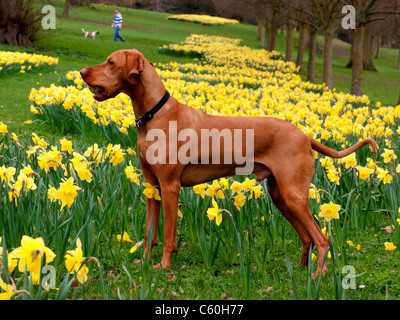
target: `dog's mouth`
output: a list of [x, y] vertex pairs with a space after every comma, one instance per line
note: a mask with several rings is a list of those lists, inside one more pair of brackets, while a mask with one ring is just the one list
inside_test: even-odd
[[109, 98], [108, 92], [107, 89], [104, 88], [99, 86], [94, 86], [88, 85], [90, 91], [94, 94], [93, 97], [95, 100], [99, 101], [103, 101]]

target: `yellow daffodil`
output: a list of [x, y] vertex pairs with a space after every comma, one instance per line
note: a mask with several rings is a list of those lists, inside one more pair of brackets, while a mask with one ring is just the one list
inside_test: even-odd
[[143, 192], [144, 195], [148, 198], [153, 198], [156, 200], [161, 201], [161, 197], [158, 189], [147, 182], [143, 182], [143, 185], [145, 188]]
[[73, 150], [73, 148], [72, 141], [70, 141], [68, 140], [64, 138], [60, 140], [61, 147], [61, 151], [65, 151], [69, 153], [70, 154], [72, 154]]
[[339, 160], [340, 163], [344, 163], [346, 168], [347, 169], [353, 167], [355, 167], [357, 165], [357, 161], [354, 153], [353, 153]]
[[0, 174], [1, 182], [14, 182], [14, 176], [16, 172], [16, 169], [13, 167], [5, 167], [4, 164], [1, 168], [0, 166]]
[[8, 284], [7, 284], [3, 281], [1, 277], [0, 278], [0, 288], [1, 288], [3, 292], [1, 293], [0, 294], [0, 300], [11, 300], [14, 294], [14, 289], [12, 285]]
[[117, 235], [117, 238], [118, 242], [133, 242], [130, 238], [127, 232], [125, 231], [124, 230], [122, 237], [119, 233], [119, 235]]
[[131, 247], [130, 252], [131, 253], [133, 253], [137, 251], [137, 250], [141, 245], [144, 241], [145, 240], [143, 240], [138, 242], [133, 246]]
[[250, 179], [246, 177], [245, 181], [242, 184], [244, 190], [247, 191], [251, 191], [251, 190], [255, 185], [256, 182], [255, 179]]
[[328, 222], [333, 219], [339, 219], [339, 211], [341, 208], [341, 206], [333, 203], [334, 202], [331, 202], [327, 204], [322, 204], [320, 207], [319, 217], [323, 217]]
[[317, 200], [317, 203], [321, 202], [320, 201], [320, 195], [318, 189], [314, 186], [316, 185], [311, 184], [309, 191], [309, 198]]
[[70, 273], [72, 273], [76, 272], [77, 276], [77, 279], [81, 284], [87, 281], [87, 275], [89, 271], [88, 267], [86, 265], [82, 265], [86, 258], [83, 255], [82, 248], [82, 244], [79, 238], [76, 241], [76, 249], [74, 250], [68, 250], [66, 255], [65, 256], [65, 265], [67, 269]]
[[374, 172], [374, 170], [367, 167], [357, 166], [356, 165], [357, 173], [358, 177], [362, 180], [366, 180], [369, 179], [370, 175]]
[[126, 177], [132, 182], [136, 183], [138, 185], [140, 184], [139, 177], [139, 175], [137, 174], [135, 169], [130, 160], [129, 162], [129, 166], [126, 167], [125, 170]]
[[378, 174], [377, 175], [378, 179], [382, 181], [385, 184], [389, 184], [391, 183], [393, 179], [391, 175], [388, 170], [381, 168], [377, 167], [377, 169], [376, 169]]
[[388, 163], [396, 159], [397, 159], [397, 157], [393, 150], [387, 149], [385, 148], [383, 153], [380, 155], [383, 157], [384, 161], [384, 163]]
[[207, 183], [202, 183], [204, 184], [200, 184], [193, 186], [193, 190], [195, 194], [200, 194], [203, 199], [204, 199], [206, 193]]
[[246, 196], [245, 196], [241, 193], [237, 193], [237, 194], [234, 198], [234, 203], [237, 209], [240, 210], [240, 207], [244, 206], [244, 205], [246, 201]]
[[222, 216], [221, 212], [222, 212], [218, 207], [218, 206], [215, 200], [213, 199], [212, 198], [213, 208], [208, 208], [207, 211], [207, 215], [209, 219], [210, 220], [214, 220], [214, 218], [217, 225], [218, 226], [221, 224], [222, 220]]
[[355, 245], [351, 240], [347, 240], [346, 243], [350, 246], [355, 246]]
[[[4, 263], [3, 264], [3, 265], [7, 265], [8, 270], [10, 273], [13, 272], [13, 271], [18, 264], [18, 260], [14, 258], [11, 258], [10, 254], [8, 252], [7, 257], [7, 263], [2, 262], [3, 254], [3, 248], [4, 247], [0, 246], [0, 262]], [[0, 244], [2, 240], [0, 236]], [[0, 278], [1, 280], [1, 276]]]
[[236, 193], [238, 193], [243, 190], [243, 187], [241, 183], [237, 181], [234, 181], [231, 185], [230, 189], [232, 190], [233, 194]]
[[256, 186], [253, 186], [250, 190], [250, 194], [249, 198], [252, 199], [254, 194], [254, 198], [257, 199], [262, 195], [263, 195], [263, 193], [261, 189], [262, 189], [262, 186], [260, 185]]
[[51, 201], [55, 200], [54, 199], [58, 200], [61, 204], [61, 210], [66, 206], [71, 207], [74, 201], [77, 196], [77, 191], [81, 189], [81, 188], [75, 185], [74, 184], [74, 179], [75, 178], [71, 177], [68, 179], [62, 179], [63, 183], [60, 183], [60, 187], [56, 190], [52, 189], [48, 191], [48, 195]]
[[19, 259], [18, 269], [21, 273], [25, 270], [33, 273], [40, 274], [41, 258], [44, 253], [46, 258], [45, 263], [46, 265], [53, 261], [56, 256], [53, 251], [46, 247], [42, 238], [40, 237], [34, 239], [28, 236], [24, 235], [21, 240], [21, 246], [13, 250], [9, 255], [11, 259]]
[[391, 242], [384, 242], [385, 250], [388, 251], [392, 251], [396, 249], [398, 247], [396, 246]]
[[5, 125], [1, 120], [0, 123], [0, 133], [4, 134], [3, 135], [7, 133], [8, 133], [7, 125]]
[[225, 197], [223, 191], [223, 189], [219, 183], [218, 180], [214, 180], [212, 184], [213, 185], [207, 185], [208, 188], [207, 189], [205, 193], [206, 195], [212, 197], [214, 200], [214, 196], [216, 198], [222, 199]]

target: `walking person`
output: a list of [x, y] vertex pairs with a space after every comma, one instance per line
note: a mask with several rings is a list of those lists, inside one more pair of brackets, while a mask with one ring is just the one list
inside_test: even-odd
[[122, 16], [118, 9], [116, 9], [113, 23], [111, 27], [114, 28], [115, 33], [114, 34], [114, 41], [116, 42], [118, 38], [122, 41], [126, 41], [125, 40], [119, 33], [119, 31], [122, 27], [122, 20], [123, 22]]

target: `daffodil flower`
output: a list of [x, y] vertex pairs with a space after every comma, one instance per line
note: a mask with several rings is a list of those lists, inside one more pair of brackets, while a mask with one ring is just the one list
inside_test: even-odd
[[334, 202], [331, 202], [327, 204], [322, 204], [320, 207], [319, 217], [323, 217], [328, 222], [332, 220], [333, 219], [339, 219], [339, 212], [341, 208], [341, 206], [333, 203]]
[[130, 238], [127, 232], [125, 231], [124, 230], [122, 237], [119, 233], [119, 235], [117, 235], [117, 238], [118, 242], [133, 242]]
[[396, 246], [391, 242], [384, 242], [385, 250], [388, 251], [392, 251], [396, 249], [398, 247]]
[[143, 182], [143, 187], [144, 185], [145, 189], [143, 192], [144, 195], [148, 198], [153, 198], [156, 200], [161, 201], [161, 197], [158, 189], [147, 182]]
[[213, 220], [215, 219], [215, 221], [218, 226], [221, 224], [222, 220], [222, 213], [221, 215], [222, 210], [219, 209], [217, 204], [215, 200], [213, 198], [212, 202], [213, 204], [213, 208], [208, 208], [207, 213], [208, 218], [212, 221]]
[[24, 270], [34, 273], [39, 274], [40, 272], [41, 260], [41, 256], [45, 253], [46, 261], [45, 260], [46, 265], [53, 261], [56, 255], [53, 251], [46, 247], [42, 238], [41, 237], [34, 239], [28, 236], [24, 235], [21, 240], [21, 246], [13, 250], [9, 255], [11, 259], [19, 259], [18, 268], [19, 272], [24, 272]]
[[65, 265], [67, 269], [70, 273], [72, 273], [76, 272], [77, 274], [77, 278], [78, 280], [81, 284], [87, 281], [87, 275], [89, 271], [88, 267], [82, 263], [87, 259], [83, 256], [81, 239], [80, 241], [79, 237], [76, 241], [76, 249], [74, 250], [68, 250], [66, 255], [65, 256]]

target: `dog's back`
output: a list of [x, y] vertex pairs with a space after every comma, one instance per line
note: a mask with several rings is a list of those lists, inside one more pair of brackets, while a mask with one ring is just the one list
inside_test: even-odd
[[83, 27], [82, 30], [82, 32], [85, 33], [85, 38], [89, 36], [91, 36], [94, 40], [96, 36], [97, 35], [99, 34], [99, 31], [95, 30], [97, 31], [91, 32], [85, 31]]

